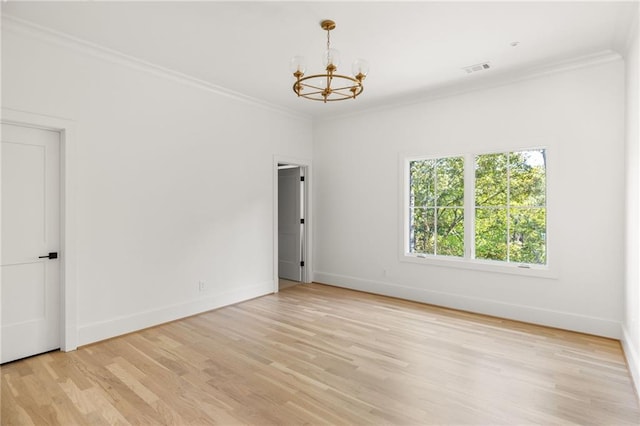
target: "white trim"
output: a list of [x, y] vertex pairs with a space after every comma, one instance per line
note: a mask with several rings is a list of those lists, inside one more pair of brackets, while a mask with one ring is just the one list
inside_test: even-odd
[[640, 354], [637, 353], [632, 346], [632, 341], [629, 335], [626, 327], [622, 324], [622, 332], [621, 343], [624, 355], [625, 356], [637, 397], [640, 401]]
[[313, 250], [312, 237], [313, 215], [312, 202], [313, 198], [312, 193], [312, 165], [311, 160], [274, 155], [272, 168], [273, 172], [273, 277], [274, 293], [279, 292], [278, 254], [278, 163], [290, 164], [304, 168], [305, 186], [304, 196], [305, 210], [304, 245], [303, 251], [305, 254], [305, 266], [303, 270], [302, 282], [309, 283], [313, 281]]
[[406, 253], [400, 255], [399, 262], [451, 268], [468, 269], [483, 272], [488, 272], [552, 279], [559, 279], [558, 273], [550, 269], [546, 266], [530, 265], [521, 265], [514, 263], [476, 259], [467, 259], [454, 257], [440, 256], [423, 256]]
[[81, 39], [7, 14], [2, 16], [2, 29], [15, 33], [25, 35], [50, 44], [61, 46], [111, 62], [151, 74], [198, 89], [210, 92], [236, 100], [254, 106], [296, 118], [311, 119], [309, 115], [258, 99], [186, 74], [145, 61], [123, 53]]
[[[410, 156], [402, 158], [400, 166], [403, 169], [401, 185], [402, 186], [401, 193], [403, 195], [401, 225], [403, 238], [401, 251], [405, 256], [422, 258], [422, 255], [412, 255], [407, 252], [410, 240], [409, 224], [408, 220], [410, 216], [410, 163], [413, 161], [446, 159], [453, 158], [462, 158], [463, 162], [463, 167], [465, 171], [463, 178], [463, 186], [466, 188], [468, 154], [448, 154], [446, 155], [438, 155]], [[467, 212], [467, 205], [468, 191], [464, 190], [463, 205], [455, 208], [461, 207]], [[464, 240], [465, 250], [469, 247], [467, 244], [467, 232], [465, 232]], [[427, 257], [440, 259], [446, 257], [441, 255], [432, 255]], [[466, 229], [472, 229], [467, 227], [467, 219], [468, 215], [465, 214], [464, 224]], [[402, 262], [403, 257], [399, 258]], [[450, 259], [456, 259], [454, 256]], [[437, 242], [436, 244], [436, 252], [437, 250]], [[464, 258], [457, 258], [461, 260]]]
[[626, 29], [626, 34], [622, 33], [619, 39], [623, 41], [617, 43], [621, 52], [626, 58], [629, 54], [630, 49], [634, 40], [636, 36], [636, 32], [639, 30], [640, 20], [640, 6], [637, 2], [634, 4], [634, 8], [631, 12], [634, 16], [629, 24]]
[[76, 349], [78, 345], [77, 318], [76, 239], [76, 146], [76, 137], [75, 124], [72, 120], [27, 112], [2, 107], [0, 118], [2, 122], [40, 128], [60, 132], [61, 156], [61, 252], [60, 259], [62, 263], [61, 276], [61, 330], [60, 343], [62, 351], [71, 351]]
[[397, 283], [368, 280], [355, 277], [315, 271], [314, 276], [316, 282], [377, 294], [444, 307], [503, 318], [600, 336], [616, 339], [620, 339], [621, 331], [621, 326], [620, 322], [604, 318], [595, 317], [560, 311], [508, 303], [487, 299], [411, 287]]
[[[475, 208], [475, 163], [474, 153], [466, 153], [464, 156], [464, 162], [465, 166], [464, 171], [464, 181], [465, 185], [464, 196], [464, 209], [465, 213], [464, 220], [464, 230], [468, 229], [473, 231], [463, 233], [465, 234], [464, 243], [465, 247], [464, 256], [465, 259], [475, 259]], [[465, 187], [467, 182], [474, 182], [474, 184], [469, 188]], [[467, 165], [473, 165], [474, 167], [467, 167]], [[470, 214], [466, 212], [474, 212]]]
[[119, 317], [103, 321], [96, 322], [81, 326], [79, 330], [79, 345], [84, 345], [129, 333], [164, 323], [191, 316], [266, 295], [272, 293], [273, 284], [270, 280], [222, 293], [217, 293], [213, 296], [167, 306], [161, 308]]

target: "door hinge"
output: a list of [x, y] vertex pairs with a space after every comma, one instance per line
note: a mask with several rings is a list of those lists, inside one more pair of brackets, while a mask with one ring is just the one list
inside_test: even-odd
[[301, 176], [300, 179], [301, 182], [304, 182], [305, 181], [305, 177], [303, 176]]
[[300, 264], [301, 268], [302, 267], [306, 266], [304, 265], [304, 261], [301, 261]]
[[305, 219], [303, 218], [301, 218], [300, 221], [301, 224], [304, 224], [305, 223]]

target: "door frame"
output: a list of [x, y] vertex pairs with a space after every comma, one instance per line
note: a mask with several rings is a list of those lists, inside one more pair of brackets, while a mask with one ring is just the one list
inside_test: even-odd
[[[3, 107], [1, 111], [0, 119], [2, 123], [42, 129], [57, 132], [60, 136], [60, 247], [61, 255], [59, 259], [61, 263], [60, 274], [60, 349], [65, 352], [77, 349], [78, 341], [77, 313], [76, 236], [76, 126], [74, 121], [67, 119], [17, 110]], [[2, 202], [0, 193], [0, 203]]]
[[274, 155], [272, 168], [273, 174], [273, 273], [274, 293], [278, 293], [279, 289], [278, 252], [279, 245], [278, 234], [278, 164], [283, 163], [301, 167], [305, 178], [304, 183], [303, 199], [305, 218], [305, 223], [303, 229], [303, 253], [305, 254], [304, 265], [302, 272], [302, 283], [310, 283], [313, 281], [312, 252], [312, 228], [313, 224], [312, 209], [312, 165], [310, 160]]

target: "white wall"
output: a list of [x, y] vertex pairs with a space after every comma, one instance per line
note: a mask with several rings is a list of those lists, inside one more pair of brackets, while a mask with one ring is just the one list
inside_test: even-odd
[[[311, 155], [311, 121], [292, 116], [162, 75], [113, 57], [11, 25], [2, 28], [2, 107], [72, 119], [76, 122], [77, 269], [79, 345], [270, 292], [273, 288], [273, 155], [310, 159]], [[204, 280], [208, 291], [198, 292], [198, 281]]]
[[626, 259], [625, 300], [622, 342], [631, 372], [637, 389], [640, 389], [640, 110], [639, 55], [640, 47], [638, 25], [637, 10], [636, 15], [635, 30], [632, 34], [626, 57], [626, 139], [625, 153], [626, 163], [626, 222], [627, 228], [626, 237]]
[[[624, 242], [624, 62], [619, 58], [608, 62], [445, 98], [318, 123], [314, 127], [315, 201], [315, 280], [331, 284], [606, 336], [619, 337], [623, 306]], [[405, 155], [443, 155], [536, 147], [542, 144], [548, 147], [549, 201], [549, 258], [557, 278], [543, 278], [401, 262], [400, 213], [401, 193], [399, 157]]]
[[[619, 338], [624, 302], [624, 169], [624, 64], [616, 61], [424, 103], [318, 123], [314, 128], [314, 274], [318, 281]], [[77, 124], [77, 260], [79, 345], [268, 292], [273, 288], [273, 237], [272, 156], [311, 159], [311, 122], [129, 66], [125, 61], [114, 61], [5, 27], [2, 36], [2, 107], [73, 119]], [[400, 203], [399, 158], [402, 153], [433, 155], [520, 148], [543, 143], [549, 148], [551, 258], [558, 278], [547, 279], [399, 262]], [[638, 354], [637, 311], [627, 304], [625, 324]], [[202, 294], [197, 291], [198, 280], [206, 280], [209, 290]], [[638, 294], [637, 286], [627, 286], [627, 290]]]

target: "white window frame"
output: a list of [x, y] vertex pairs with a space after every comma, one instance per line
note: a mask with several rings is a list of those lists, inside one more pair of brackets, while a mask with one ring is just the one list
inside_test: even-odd
[[[400, 236], [400, 262], [454, 268], [458, 268], [554, 279], [558, 278], [557, 274], [551, 266], [552, 226], [552, 219], [550, 214], [551, 196], [549, 148], [544, 146], [532, 146], [521, 148], [508, 148], [488, 151], [459, 154], [425, 155], [414, 155], [400, 154], [399, 159], [401, 204], [399, 212]], [[546, 183], [546, 207], [547, 211], [546, 228], [546, 265], [524, 264], [493, 260], [475, 259], [475, 158], [479, 155], [524, 151], [546, 149], [547, 161], [545, 173]], [[464, 221], [465, 235], [464, 242], [465, 246], [464, 257], [412, 253], [409, 251], [410, 237], [410, 163], [414, 161], [447, 158], [452, 157], [464, 157]]]
[[[466, 257], [466, 253], [461, 256], [453, 256], [438, 254], [409, 253], [410, 233], [410, 223], [409, 219], [411, 210], [410, 203], [411, 192], [409, 183], [410, 181], [410, 163], [414, 161], [431, 160], [437, 160], [455, 158], [462, 158], [464, 163], [464, 170], [467, 171], [466, 162], [467, 160], [465, 155], [449, 155], [445, 156], [437, 156], [408, 158], [405, 166], [406, 170], [406, 179], [405, 183], [407, 183], [405, 191], [406, 195], [406, 206], [407, 212], [405, 218], [407, 220], [406, 233], [406, 243], [405, 247], [408, 254], [421, 258], [428, 256], [442, 258], [462, 259], [462, 258]], [[462, 206], [455, 206], [455, 208], [462, 207], [465, 213], [464, 220], [464, 226], [466, 230], [466, 223], [467, 217], [466, 213], [467, 209], [465, 197]], [[436, 225], [436, 234], [434, 243], [437, 252], [438, 245], [437, 240], [437, 225], [438, 217], [436, 213], [435, 217]], [[464, 247], [466, 251], [467, 244], [465, 231]], [[435, 205], [434, 208], [437, 212], [437, 207], [443, 207], [454, 208], [449, 206], [439, 206]], [[436, 194], [437, 192], [437, 178], [435, 184]], [[466, 185], [466, 175], [463, 185]]]

